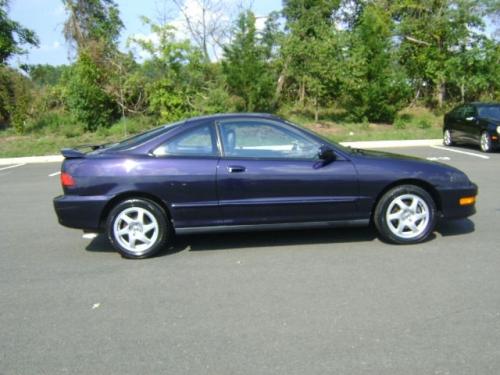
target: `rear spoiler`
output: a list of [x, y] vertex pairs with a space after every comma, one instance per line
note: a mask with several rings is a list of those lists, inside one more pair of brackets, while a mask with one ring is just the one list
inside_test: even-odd
[[61, 154], [67, 159], [77, 158], [81, 158], [85, 157], [85, 153], [76, 149], [77, 148], [65, 148], [61, 149]]
[[103, 147], [105, 145], [86, 144], [82, 144], [84, 145], [79, 145], [72, 148], [63, 148], [61, 151], [62, 155], [66, 158], [80, 158], [85, 157], [85, 152], [79, 150], [85, 149], [89, 149], [92, 151], [96, 150]]

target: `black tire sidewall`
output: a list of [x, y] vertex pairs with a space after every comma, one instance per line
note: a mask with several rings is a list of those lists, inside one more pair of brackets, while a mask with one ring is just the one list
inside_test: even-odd
[[[433, 199], [427, 191], [415, 185], [401, 185], [393, 188], [386, 192], [381, 198], [377, 204], [374, 214], [373, 221], [381, 237], [386, 241], [397, 244], [411, 244], [425, 241], [433, 231], [436, 224], [437, 217], [436, 212], [436, 205]], [[397, 197], [405, 194], [412, 194], [417, 195], [424, 200], [428, 207], [430, 217], [426, 229], [417, 237], [409, 239], [399, 237], [393, 233], [389, 228], [386, 219], [386, 212], [391, 202]]]
[[[138, 259], [150, 257], [154, 255], [164, 248], [167, 242], [171, 237], [171, 230], [167, 220], [167, 217], [163, 209], [156, 202], [141, 198], [132, 198], [118, 203], [110, 212], [106, 224], [106, 228], [109, 240], [115, 249], [125, 258]], [[132, 208], [133, 207], [139, 207], [147, 210], [154, 216], [158, 223], [159, 230], [158, 237], [154, 245], [145, 252], [139, 255], [133, 253], [122, 247], [115, 237], [113, 229], [114, 223], [119, 213], [128, 208]]]

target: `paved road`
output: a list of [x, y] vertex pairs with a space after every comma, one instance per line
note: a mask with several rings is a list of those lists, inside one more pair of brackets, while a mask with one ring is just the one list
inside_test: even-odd
[[499, 244], [500, 212], [500, 152], [483, 159], [474, 149], [457, 149], [469, 155], [427, 146], [390, 151], [435, 158], [463, 169], [480, 187], [478, 214], [470, 219], [439, 226], [432, 241], [415, 246], [392, 246], [380, 242], [371, 229], [326, 230], [192, 236], [183, 238], [173, 251], [153, 259], [132, 261], [120, 258], [101, 236], [92, 241], [82, 239], [81, 232], [59, 227], [52, 209], [51, 198], [61, 192], [57, 176], [48, 177], [59, 169], [57, 164], [26, 165], [0, 170], [0, 374], [277, 374], [500, 374], [500, 248]]

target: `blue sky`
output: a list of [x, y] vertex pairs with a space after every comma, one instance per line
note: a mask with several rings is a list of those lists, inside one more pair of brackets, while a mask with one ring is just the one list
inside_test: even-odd
[[[9, 62], [13, 65], [18, 65], [23, 63], [34, 64], [49, 64], [56, 65], [68, 63], [68, 49], [62, 33], [64, 21], [66, 16], [61, 0], [11, 0], [9, 16], [23, 25], [35, 31], [40, 38], [40, 46], [36, 48], [30, 48], [27, 55], [15, 57]], [[140, 16], [146, 16], [152, 19], [157, 19], [159, 5], [160, 7], [164, 0], [115, 0], [119, 7], [122, 20], [126, 28], [122, 32], [122, 47], [129, 35], [140, 34], [145, 35], [149, 34], [149, 29], [141, 24]], [[263, 16], [274, 10], [281, 10], [281, 0], [254, 0], [251, 7], [257, 15]]]

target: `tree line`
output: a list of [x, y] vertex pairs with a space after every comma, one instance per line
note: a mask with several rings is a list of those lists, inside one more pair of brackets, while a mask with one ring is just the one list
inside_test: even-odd
[[156, 123], [168, 122], [198, 114], [239, 111], [281, 113], [291, 110], [310, 113], [318, 121], [322, 112], [333, 108], [342, 113], [346, 121], [392, 123], [401, 109], [411, 105], [419, 105], [442, 111], [459, 102], [478, 100], [500, 101], [500, 47], [494, 29], [500, 10], [500, 1], [493, 0], [283, 0], [281, 11], [268, 14], [263, 24], [250, 9], [241, 9], [234, 20], [229, 20], [223, 0], [194, 0], [202, 11], [201, 19], [192, 19], [183, 0], [164, 0], [183, 15], [188, 36], [180, 40], [166, 13], [157, 21], [142, 17], [154, 38], [129, 36], [127, 44], [136, 53], [120, 50], [119, 41], [124, 28], [117, 3], [112, 0], [62, 0], [67, 15], [63, 34], [75, 57], [69, 66], [25, 65], [16, 70], [7, 64], [10, 58], [40, 43], [33, 30], [10, 19], [8, 13], [8, 0], [0, 0], [0, 123], [21, 133], [48, 122], [69, 121], [90, 131], [108, 127], [121, 118], [142, 116]]

